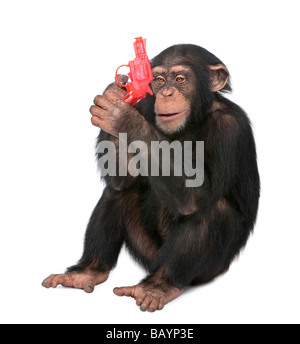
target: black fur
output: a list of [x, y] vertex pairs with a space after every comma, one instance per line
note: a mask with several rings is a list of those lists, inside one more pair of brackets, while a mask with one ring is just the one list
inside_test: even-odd
[[[185, 188], [185, 177], [140, 177], [105, 177], [107, 186], [92, 215], [87, 229], [83, 256], [78, 264], [68, 269], [68, 271], [78, 271], [90, 268], [103, 272], [111, 270], [115, 266], [122, 244], [125, 243], [136, 260], [146, 268], [149, 274], [145, 280], [150, 281], [154, 279], [179, 287], [208, 282], [228, 269], [232, 261], [245, 245], [255, 223], [258, 206], [260, 185], [256, 159], [255, 144], [249, 120], [244, 111], [237, 105], [225, 98], [221, 93], [231, 91], [229, 80], [221, 92], [210, 92], [210, 77], [208, 65], [222, 64], [222, 61], [203, 48], [192, 45], [177, 45], [167, 49], [152, 60], [152, 66], [185, 64], [191, 67], [196, 76], [195, 95], [192, 100], [192, 115], [185, 131], [178, 134], [174, 137], [168, 137], [155, 128], [153, 108], [156, 96], [148, 96], [135, 106], [155, 129], [153, 140], [196, 140], [205, 142], [205, 182], [200, 188]], [[102, 130], [97, 140], [116, 140]], [[223, 106], [219, 109], [211, 111], [214, 100]]]

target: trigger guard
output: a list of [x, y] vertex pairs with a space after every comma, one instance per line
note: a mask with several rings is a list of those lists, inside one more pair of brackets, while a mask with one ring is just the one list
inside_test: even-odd
[[116, 80], [119, 86], [122, 87], [126, 87], [126, 86], [129, 82], [129, 77], [126, 83], [124, 84], [123, 84], [119, 81], [118, 74], [119, 69], [123, 67], [127, 67], [130, 68], [130, 66], [128, 65], [122, 65], [118, 67], [116, 71]]

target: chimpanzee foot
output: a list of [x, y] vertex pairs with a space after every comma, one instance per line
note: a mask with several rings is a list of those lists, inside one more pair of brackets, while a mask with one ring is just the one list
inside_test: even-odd
[[157, 310], [162, 310], [166, 304], [172, 301], [181, 295], [185, 290], [174, 287], [165, 285], [161, 286], [156, 284], [152, 284], [148, 282], [145, 282], [131, 287], [126, 287], [116, 288], [112, 291], [118, 296], [128, 296], [133, 298], [136, 300], [136, 304], [140, 307], [141, 311], [145, 311], [154, 312]]
[[86, 292], [89, 293], [93, 292], [95, 286], [104, 282], [108, 279], [109, 272], [105, 273], [101, 273], [92, 271], [87, 271], [85, 272], [72, 272], [64, 274], [52, 274], [42, 282], [42, 286], [46, 288], [56, 288], [60, 284], [65, 287], [71, 287], [75, 288], [82, 289]]

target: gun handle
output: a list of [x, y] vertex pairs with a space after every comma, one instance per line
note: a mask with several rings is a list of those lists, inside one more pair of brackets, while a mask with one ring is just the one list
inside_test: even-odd
[[123, 96], [124, 103], [125, 102], [133, 106], [136, 104], [138, 99], [135, 99], [131, 93], [132, 92], [128, 93], [127, 94], [124, 98]]

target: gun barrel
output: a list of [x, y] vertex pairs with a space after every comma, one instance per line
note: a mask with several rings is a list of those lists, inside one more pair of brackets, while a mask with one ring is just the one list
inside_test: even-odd
[[146, 51], [146, 39], [144, 39], [141, 37], [137, 37], [135, 43], [134, 41], [134, 46], [136, 57], [145, 57], [147, 56]]

